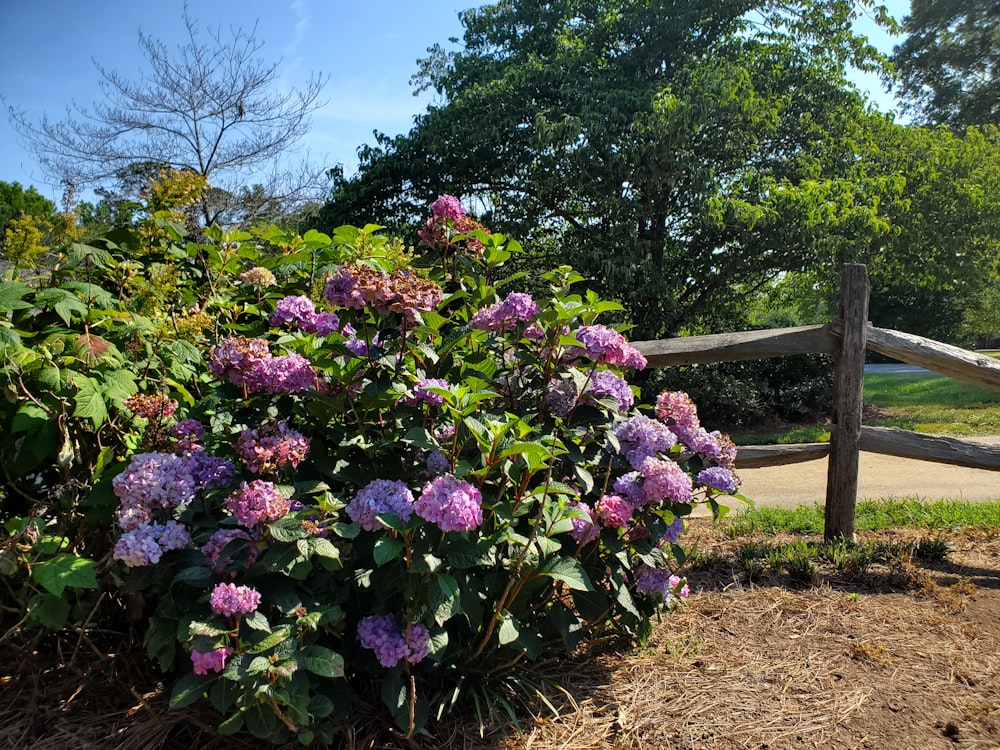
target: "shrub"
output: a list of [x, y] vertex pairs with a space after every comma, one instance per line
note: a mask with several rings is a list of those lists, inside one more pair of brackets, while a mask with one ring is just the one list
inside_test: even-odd
[[[548, 297], [507, 291], [518, 279], [502, 275], [518, 244], [454, 215], [458, 201], [442, 200], [427, 225], [425, 254], [415, 258], [371, 226], [295, 236], [273, 228], [256, 234], [208, 229], [201, 241], [181, 244], [183, 230], [164, 217], [122, 238], [143, 262], [174, 269], [141, 291], [150, 316], [170, 305], [173, 330], [138, 345], [110, 299], [100, 315], [79, 313], [84, 325], [122, 326], [121, 345], [139, 353], [105, 365], [128, 374], [128, 391], [110, 393], [105, 385], [118, 375], [90, 374], [107, 410], [102, 420], [60, 404], [74, 429], [106, 429], [108, 450], [83, 464], [97, 484], [82, 505], [101, 536], [100, 509], [114, 507], [115, 537], [107, 542], [118, 567], [102, 583], [125, 595], [141, 591], [151, 611], [144, 644], [161, 668], [177, 676], [170, 703], [179, 709], [205, 697], [224, 715], [221, 732], [246, 730], [263, 739], [329, 743], [350, 715], [353, 694], [378, 692], [403, 733], [414, 733], [431, 713], [468, 700], [523, 665], [598, 637], [644, 640], [654, 615], [674, 606], [688, 591], [667, 561], [685, 558], [677, 539], [695, 502], [707, 502], [719, 514], [718, 497], [735, 491], [733, 443], [702, 427], [693, 402], [682, 393], [661, 393], [655, 408], [634, 409], [635, 391], [622, 376], [646, 363], [618, 332], [597, 320], [621, 306], [572, 289], [581, 278], [566, 266], [543, 275]], [[197, 327], [186, 369], [162, 354], [200, 314], [210, 325]], [[87, 589], [95, 566], [84, 543], [74, 549], [89, 575], [62, 582]], [[124, 261], [110, 248], [103, 276], [123, 283]], [[63, 522], [35, 506], [32, 514], [53, 525]]]

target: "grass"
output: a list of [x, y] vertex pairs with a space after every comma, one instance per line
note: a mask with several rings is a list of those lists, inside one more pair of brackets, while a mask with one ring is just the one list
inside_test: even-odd
[[1000, 434], [1000, 391], [961, 382], [950, 378], [933, 375], [870, 373], [865, 375], [864, 398], [866, 405], [878, 411], [880, 417], [868, 420], [872, 425], [898, 427], [919, 432], [970, 436]]
[[[866, 373], [864, 381], [865, 424], [873, 426], [896, 427], [917, 432], [971, 437], [989, 435], [1000, 435], [1000, 391], [974, 385], [930, 373]], [[825, 442], [829, 440], [828, 425], [816, 424], [786, 426], [779, 429], [741, 433], [732, 437], [737, 445], [756, 445]]]
[[[874, 531], [898, 528], [923, 528], [935, 530], [950, 530], [973, 527], [991, 531], [1000, 531], [1000, 502], [969, 503], [958, 501], [940, 501], [925, 503], [913, 499], [863, 501], [857, 504], [855, 525], [856, 531]], [[803, 507], [784, 509], [764, 506], [747, 510], [723, 522], [726, 535], [735, 538], [751, 534], [791, 534], [814, 535], [823, 533], [824, 517], [822, 507]]]

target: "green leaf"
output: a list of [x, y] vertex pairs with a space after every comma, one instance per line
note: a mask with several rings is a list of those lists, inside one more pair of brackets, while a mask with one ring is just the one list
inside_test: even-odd
[[96, 563], [92, 560], [69, 554], [63, 554], [44, 561], [31, 564], [31, 577], [48, 591], [57, 596], [61, 596], [66, 587], [92, 589], [97, 587], [96, 572]]
[[292, 542], [309, 536], [309, 532], [304, 528], [300, 520], [293, 516], [286, 516], [268, 525], [269, 531], [273, 540], [280, 542]]
[[344, 678], [344, 660], [342, 656], [328, 648], [317, 645], [310, 645], [302, 649], [297, 656], [297, 661], [308, 671], [320, 676], [330, 678]]
[[127, 370], [121, 369], [119, 370], [109, 370], [103, 374], [104, 385], [102, 390], [105, 398], [115, 404], [119, 409], [123, 409], [125, 400], [138, 392], [134, 374]]
[[392, 560], [397, 558], [403, 551], [404, 545], [402, 541], [393, 537], [383, 536], [375, 542], [373, 550], [373, 555], [376, 565], [381, 566]]
[[15, 353], [21, 348], [21, 339], [17, 332], [6, 323], [6, 321], [2, 321], [2, 325], [0, 325], [0, 351], [9, 350], [10, 355]]
[[430, 432], [423, 428], [416, 427], [410, 429], [403, 438], [403, 442], [428, 451], [440, 448], [440, 444], [434, 438]]
[[501, 616], [500, 626], [498, 632], [498, 637], [500, 645], [506, 645], [516, 640], [520, 634], [520, 629], [517, 620], [507, 612], [503, 612]]
[[0, 282], [0, 313], [5, 313], [17, 309], [31, 308], [31, 304], [21, 301], [21, 298], [25, 296], [31, 289], [24, 284], [19, 282], [8, 281], [6, 282]]
[[39, 593], [30, 599], [27, 606], [27, 611], [29, 618], [55, 630], [61, 628], [66, 624], [70, 609], [69, 603], [59, 596], [48, 593]]
[[271, 629], [270, 625], [265, 615], [259, 611], [255, 611], [245, 616], [244, 619], [245, 624], [252, 629], [263, 632], [270, 633]]
[[236, 712], [219, 724], [218, 729], [219, 734], [226, 736], [233, 735], [242, 730], [244, 723], [243, 712]]
[[291, 633], [287, 626], [282, 625], [274, 630], [267, 636], [247, 649], [247, 653], [252, 655], [261, 654], [273, 648], [290, 637]]
[[216, 678], [214, 675], [198, 675], [190, 673], [181, 677], [173, 687], [169, 703], [171, 709], [179, 709], [193, 704], [206, 693], [208, 688]]
[[95, 429], [99, 428], [108, 418], [108, 411], [104, 400], [100, 392], [99, 385], [95, 379], [76, 373], [73, 378], [73, 382], [79, 391], [74, 398], [75, 404], [73, 416], [91, 420]]
[[455, 615], [462, 611], [460, 600], [460, 588], [454, 577], [450, 573], [436, 576], [438, 586], [436, 590], [432, 587], [429, 592], [429, 603], [434, 612], [435, 620], [439, 626], [442, 626]]
[[340, 552], [338, 548], [327, 539], [322, 537], [317, 537], [310, 540], [310, 544], [313, 553], [319, 556], [335, 560], [340, 560]]
[[564, 583], [573, 590], [586, 591], [594, 591], [593, 586], [582, 566], [575, 559], [567, 557], [554, 557], [545, 562], [537, 571], [538, 575], [543, 575]]

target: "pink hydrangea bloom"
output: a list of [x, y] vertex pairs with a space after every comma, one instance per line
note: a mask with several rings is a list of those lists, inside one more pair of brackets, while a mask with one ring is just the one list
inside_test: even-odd
[[700, 427], [696, 405], [687, 393], [678, 391], [664, 391], [658, 395], [656, 402], [656, 416], [665, 422], [673, 428], [693, 430]]
[[431, 210], [434, 217], [448, 220], [457, 221], [461, 219], [466, 213], [457, 197], [450, 195], [441, 195], [431, 206]]
[[642, 370], [647, 365], [646, 360], [642, 354], [624, 339], [621, 333], [614, 329], [601, 325], [580, 326], [576, 333], [576, 337], [583, 347], [582, 351], [593, 360], [609, 364], [627, 366]]
[[200, 675], [206, 675], [210, 672], [222, 672], [229, 656], [234, 652], [231, 648], [223, 647], [209, 652], [203, 652], [196, 650], [192, 650], [191, 655], [191, 659], [194, 673]]
[[282, 495], [273, 483], [260, 480], [255, 480], [249, 483], [243, 482], [239, 489], [226, 499], [226, 506], [233, 515], [237, 522], [246, 527], [252, 527], [282, 518], [290, 511], [290, 501]]
[[255, 612], [259, 606], [261, 599], [260, 593], [255, 589], [251, 587], [229, 583], [219, 583], [214, 588], [210, 596], [210, 605], [214, 613], [225, 616], [231, 616], [239, 614], [249, 614]]
[[285, 467], [296, 468], [307, 454], [310, 446], [310, 440], [302, 434], [288, 427], [286, 421], [279, 421], [254, 429], [243, 430], [237, 441], [237, 452], [248, 470], [256, 474], [270, 473]]
[[375, 479], [356, 494], [348, 504], [346, 510], [349, 517], [367, 531], [383, 528], [376, 516], [385, 513], [393, 513], [406, 523], [413, 514], [414, 497], [404, 482], [396, 480]]
[[643, 493], [645, 501], [649, 503], [657, 503], [667, 500], [677, 503], [689, 503], [693, 501], [693, 483], [691, 478], [675, 461], [651, 457], [644, 460], [639, 470], [643, 480]]
[[620, 528], [626, 526], [630, 520], [634, 510], [634, 506], [627, 498], [613, 494], [608, 494], [601, 497], [595, 505], [595, 509], [603, 525], [612, 528]]
[[466, 531], [478, 527], [482, 522], [481, 494], [476, 487], [449, 474], [443, 474], [426, 483], [414, 506], [415, 510], [419, 516], [426, 520], [437, 524], [442, 531]]

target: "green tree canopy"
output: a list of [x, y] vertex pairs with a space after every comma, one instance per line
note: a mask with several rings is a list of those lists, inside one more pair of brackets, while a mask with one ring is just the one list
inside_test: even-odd
[[902, 21], [906, 39], [894, 49], [893, 62], [900, 75], [905, 108], [927, 124], [944, 124], [961, 132], [967, 125], [1000, 124], [1000, 4], [995, 0], [911, 0], [911, 13]]
[[875, 204], [857, 205], [856, 191], [842, 182], [869, 113], [862, 97], [844, 79], [845, 65], [878, 68], [879, 54], [851, 29], [858, 6], [878, 15], [884, 10], [840, 0], [782, 3], [704, 0], [690, 2], [610, 0], [524, 0], [496, 3], [463, 13], [464, 39], [459, 52], [433, 48], [416, 81], [440, 97], [403, 137], [378, 136], [376, 145], [360, 149], [361, 167], [356, 177], [341, 180], [320, 219], [328, 228], [375, 214], [379, 221], [401, 223], [416, 218], [417, 208], [442, 193], [458, 194], [484, 209], [490, 226], [530, 239], [532, 248], [559, 247], [558, 261], [572, 263], [605, 292], [626, 300], [639, 339], [671, 334], [692, 325], [724, 325], [742, 310], [741, 295], [766, 283], [778, 272], [808, 266], [828, 236], [851, 224], [877, 231]]

